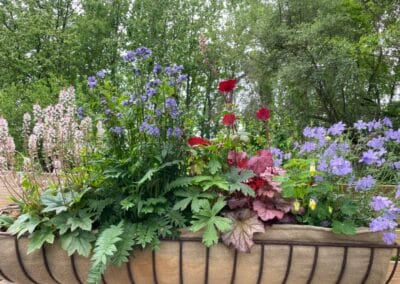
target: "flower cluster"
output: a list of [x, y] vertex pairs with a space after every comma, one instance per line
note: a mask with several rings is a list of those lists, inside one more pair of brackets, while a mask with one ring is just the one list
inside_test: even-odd
[[0, 171], [5, 170], [12, 170], [14, 167], [15, 159], [14, 161], [15, 149], [14, 139], [9, 135], [8, 128], [8, 122], [4, 118], [0, 117]]
[[47, 106], [44, 110], [38, 105], [34, 105], [33, 110], [33, 118], [34, 124], [32, 130], [30, 128], [31, 119], [28, 113], [24, 115], [24, 135], [25, 143], [28, 147], [28, 151], [30, 160], [26, 159], [25, 165], [41, 164], [42, 158], [47, 171], [55, 171], [72, 167], [80, 163], [81, 156], [83, 149], [88, 147], [92, 129], [92, 122], [90, 117], [85, 117], [80, 122], [77, 118], [77, 110], [75, 100], [75, 90], [71, 87], [60, 92], [58, 104]]

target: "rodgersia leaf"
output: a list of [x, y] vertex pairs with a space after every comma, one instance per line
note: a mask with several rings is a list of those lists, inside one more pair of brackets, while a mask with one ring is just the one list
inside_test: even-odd
[[263, 223], [258, 219], [257, 215], [252, 212], [248, 209], [241, 209], [241, 210], [230, 212], [224, 215], [233, 221], [233, 225], [232, 230], [222, 235], [223, 242], [227, 245], [232, 245], [236, 249], [242, 252], [249, 252], [254, 243], [253, 238], [254, 233], [264, 233], [265, 231]]

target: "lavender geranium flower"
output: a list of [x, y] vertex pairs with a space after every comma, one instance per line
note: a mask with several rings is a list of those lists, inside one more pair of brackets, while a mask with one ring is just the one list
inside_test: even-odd
[[97, 85], [97, 81], [95, 76], [89, 76], [87, 82], [90, 89], [92, 89]]
[[149, 98], [153, 97], [156, 93], [156, 90], [152, 88], [148, 88], [147, 90], [146, 88], [146, 93]]
[[391, 122], [390, 118], [386, 117], [382, 119], [382, 123], [386, 126], [390, 128], [393, 127], [392, 120]]
[[101, 70], [96, 73], [96, 76], [102, 79], [106, 76], [106, 70], [104, 69]]
[[183, 70], [183, 65], [178, 65], [174, 64], [173, 66], [169, 66], [165, 67], [165, 73], [169, 76], [175, 75], [176, 74]]
[[150, 125], [148, 128], [147, 133], [152, 136], [158, 136], [160, 135], [160, 131], [158, 127], [155, 125]]
[[400, 129], [396, 130], [396, 131], [392, 129], [390, 129], [385, 132], [385, 137], [388, 139], [393, 140], [399, 143], [400, 143]]
[[383, 215], [371, 220], [370, 226], [369, 226], [371, 231], [374, 232], [379, 232], [387, 230], [393, 230], [397, 227], [397, 223], [394, 221], [390, 219], [384, 218]]
[[380, 149], [384, 147], [385, 143], [385, 137], [381, 136], [373, 138], [369, 142], [368, 140], [367, 146], [368, 146], [375, 149]]
[[341, 176], [343, 176], [351, 173], [352, 171], [352, 167], [350, 162], [342, 157], [335, 157], [331, 159], [330, 164], [331, 172], [336, 175]]
[[361, 157], [360, 162], [364, 163], [368, 165], [375, 164], [373, 163], [378, 163], [379, 159], [377, 153], [372, 150], [368, 150], [368, 151], [363, 153], [362, 155], [362, 159]]
[[397, 192], [396, 190], [395, 198], [398, 199], [400, 198], [400, 182], [397, 187]]
[[373, 210], [377, 212], [381, 210], [386, 209], [393, 205], [393, 202], [386, 197], [378, 196], [374, 196], [370, 204], [373, 209]]
[[328, 129], [328, 133], [335, 136], [341, 135], [344, 132], [345, 128], [346, 125], [342, 122], [341, 121], [333, 125]]
[[360, 131], [366, 129], [367, 127], [367, 123], [363, 122], [365, 121], [359, 120], [355, 123], [354, 124], [354, 128]]
[[379, 121], [374, 120], [367, 123], [367, 128], [369, 132], [371, 132], [375, 130], [378, 130], [382, 128], [382, 123]]
[[397, 236], [398, 235], [394, 232], [386, 232], [384, 233], [383, 234], [383, 238], [382, 238], [385, 243], [391, 245], [389, 244], [394, 244]]
[[326, 160], [325, 159], [321, 159], [321, 161], [320, 159], [317, 166], [317, 170], [321, 172], [325, 172], [328, 171], [328, 164]]
[[355, 182], [355, 190], [358, 191], [363, 190], [363, 191], [371, 188], [375, 185], [376, 181], [371, 175], [369, 175], [367, 176], [362, 178]]
[[308, 141], [306, 142], [302, 145], [299, 153], [301, 154], [305, 153], [309, 153], [316, 150], [317, 148], [317, 144], [313, 142], [308, 142]]

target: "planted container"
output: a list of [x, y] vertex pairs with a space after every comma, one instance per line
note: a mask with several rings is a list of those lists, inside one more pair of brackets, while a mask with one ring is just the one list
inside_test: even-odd
[[[204, 247], [198, 234], [184, 233], [179, 240], [163, 240], [159, 251], [153, 252], [149, 250], [135, 250], [128, 263], [120, 267], [109, 267], [103, 278], [103, 283], [159, 283], [172, 284], [189, 283], [193, 284], [202, 283], [266, 283], [270, 284], [279, 283], [346, 283], [350, 284], [361, 283], [379, 284], [389, 282], [393, 273], [388, 272], [390, 259], [394, 249], [397, 254], [399, 250], [396, 245], [389, 246], [382, 243], [380, 234], [372, 233], [365, 229], [359, 229], [356, 235], [348, 236], [333, 234], [330, 229], [318, 227], [298, 225], [275, 225], [263, 234], [257, 235], [250, 254], [240, 253], [221, 244], [208, 248]], [[26, 255], [28, 239], [24, 237], [18, 240], [6, 233], [0, 233], [0, 276], [6, 280], [17, 283], [85, 283], [90, 265], [90, 259], [75, 255], [70, 256], [58, 245], [48, 246], [29, 255]]]

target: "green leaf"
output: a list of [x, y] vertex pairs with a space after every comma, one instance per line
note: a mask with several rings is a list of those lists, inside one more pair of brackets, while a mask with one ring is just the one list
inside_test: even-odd
[[72, 217], [68, 218], [67, 223], [69, 226], [70, 224], [71, 231], [74, 231], [79, 228], [86, 231], [91, 231], [92, 229], [92, 221], [89, 216], [75, 216], [77, 217]]
[[124, 226], [124, 234], [121, 235], [122, 240], [121, 241], [117, 243], [117, 251], [113, 257], [112, 258], [112, 263], [118, 266], [119, 266], [128, 261], [131, 252], [135, 243], [134, 237], [136, 229], [136, 228], [133, 224], [129, 223], [125, 223]]
[[8, 228], [14, 223], [14, 219], [6, 215], [0, 215], [0, 228]]
[[356, 203], [350, 200], [346, 199], [342, 201], [341, 204], [340, 208], [342, 213], [348, 216], [351, 216], [357, 213], [357, 211], [358, 207]]
[[354, 235], [356, 232], [356, 226], [354, 222], [350, 220], [346, 220], [343, 222], [339, 222], [341, 221], [334, 220], [332, 223], [332, 230], [334, 233], [350, 235]]
[[208, 168], [211, 174], [214, 175], [220, 170], [221, 170], [222, 166], [220, 162], [218, 160], [214, 159], [213, 159], [209, 162], [208, 167]]
[[27, 232], [31, 234], [41, 222], [41, 219], [37, 216], [35, 215], [33, 216], [29, 214], [21, 214], [8, 229], [7, 232], [8, 232], [13, 235], [17, 235], [18, 238]]
[[180, 177], [168, 184], [166, 188], [168, 190], [183, 187], [187, 187], [193, 183], [194, 179], [193, 177]]
[[123, 237], [121, 237], [124, 232], [123, 225], [122, 221], [117, 225], [112, 225], [100, 233], [95, 244], [94, 253], [91, 259], [92, 265], [89, 271], [88, 278], [88, 283], [98, 283], [112, 257], [117, 253], [117, 243], [121, 241]]
[[65, 193], [57, 192], [57, 194], [53, 196], [53, 191], [51, 190], [47, 190], [42, 194], [41, 199], [42, 202], [45, 207], [42, 211], [43, 212], [51, 212], [55, 211], [56, 214], [59, 214], [64, 211], [67, 211], [69, 206], [72, 202], [73, 201], [73, 197], [71, 192]]
[[225, 177], [228, 182], [229, 186], [228, 190], [232, 193], [236, 191], [239, 191], [245, 195], [255, 197], [255, 193], [253, 189], [247, 185], [242, 182], [244, 182], [251, 178], [255, 176], [255, 175], [252, 171], [248, 170], [243, 170], [239, 172], [238, 168], [232, 167], [230, 171], [225, 175]]
[[54, 240], [54, 235], [52, 230], [48, 227], [43, 227], [38, 230], [34, 231], [30, 240], [30, 242], [28, 246], [28, 251], [27, 253], [29, 254], [36, 250], [41, 248], [45, 242], [52, 244], [53, 244]]
[[218, 243], [218, 233], [213, 224], [207, 224], [206, 229], [203, 235], [203, 243], [208, 247]]
[[61, 245], [63, 249], [67, 251], [69, 256], [73, 255], [76, 252], [80, 255], [87, 257], [89, 256], [91, 251], [92, 247], [91, 243], [97, 238], [90, 232], [79, 230], [77, 230], [73, 232], [69, 232], [63, 235], [61, 235]]
[[61, 214], [57, 215], [51, 219], [51, 223], [59, 230], [59, 234], [62, 235], [66, 233], [70, 228], [70, 226], [67, 222], [70, 217], [71, 216], [69, 212], [62, 212]]

